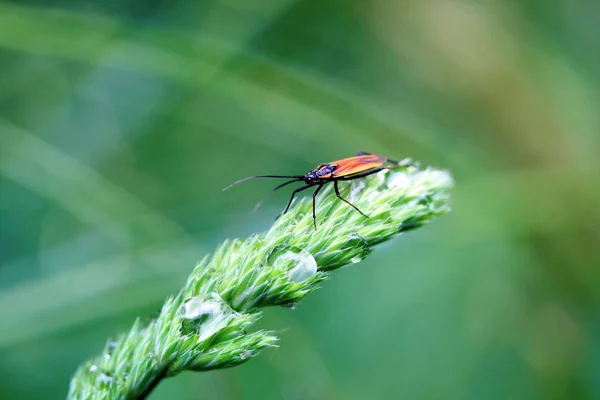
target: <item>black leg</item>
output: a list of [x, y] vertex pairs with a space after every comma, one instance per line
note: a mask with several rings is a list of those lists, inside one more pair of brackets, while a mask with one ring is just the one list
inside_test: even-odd
[[368, 155], [372, 155], [372, 153], [364, 152], [365, 151], [361, 151], [357, 153], [356, 156]]
[[288, 211], [296, 193], [300, 192], [313, 186], [315, 185], [307, 185], [293, 191], [289, 201], [285, 209], [280, 215], [280, 216], [284, 214]]
[[266, 199], [276, 191], [283, 187], [284, 187], [292, 183], [298, 182], [298, 180], [292, 180], [281, 184], [272, 189], [267, 195], [263, 196], [255, 206], [254, 211], [258, 210], [259, 207], [263, 204]]
[[365, 214], [363, 212], [350, 202], [342, 197], [340, 194], [338, 186], [338, 181], [334, 181], [334, 187], [336, 195], [339, 199], [343, 201], [352, 207], [357, 211], [365, 217], [368, 218], [370, 218]]
[[325, 184], [320, 184], [322, 185], [319, 185], [313, 194], [313, 221], [315, 229], [316, 230], [317, 229], [316, 220], [316, 197], [317, 195], [324, 185]]

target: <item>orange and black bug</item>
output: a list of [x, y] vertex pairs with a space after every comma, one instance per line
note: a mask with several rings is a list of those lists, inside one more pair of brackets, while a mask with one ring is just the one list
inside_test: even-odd
[[[384, 170], [404, 167], [407, 165], [402, 165], [397, 161], [373, 154], [364, 152], [359, 152], [356, 156], [320, 165], [316, 168], [308, 172], [304, 175], [293, 175], [289, 176], [279, 175], [260, 175], [252, 176], [236, 181], [222, 190], [227, 190], [233, 186], [245, 181], [257, 178], [288, 178], [292, 179], [275, 187], [269, 194], [287, 185], [297, 182], [304, 182], [306, 185], [294, 190], [284, 210], [281, 215], [285, 214], [289, 209], [296, 194], [302, 191], [315, 186], [317, 187], [313, 194], [313, 223], [316, 230], [316, 197], [324, 185], [333, 181], [335, 193], [337, 197], [352, 207], [361, 214], [368, 218], [360, 209], [341, 196], [338, 185], [338, 181], [348, 181], [364, 177]], [[255, 209], [259, 207], [266, 198], [266, 196], [256, 205]]]

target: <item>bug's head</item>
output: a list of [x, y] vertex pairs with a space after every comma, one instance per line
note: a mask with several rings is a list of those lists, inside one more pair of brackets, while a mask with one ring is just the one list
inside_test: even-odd
[[305, 183], [309, 184], [313, 184], [321, 182], [331, 177], [332, 173], [337, 169], [337, 166], [333, 164], [320, 164], [317, 168], [313, 170], [308, 172], [304, 177]]
[[304, 182], [307, 184], [313, 184], [320, 176], [318, 171], [317, 170], [313, 170], [308, 172], [307, 172], [304, 177]]

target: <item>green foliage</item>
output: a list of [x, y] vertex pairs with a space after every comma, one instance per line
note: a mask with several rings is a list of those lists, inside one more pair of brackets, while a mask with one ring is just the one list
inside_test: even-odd
[[137, 321], [129, 332], [107, 343], [103, 354], [83, 364], [73, 377], [68, 399], [130, 399], [146, 397], [161, 379], [188, 370], [202, 371], [235, 366], [251, 358], [263, 348], [275, 345], [277, 338], [267, 331], [248, 332], [249, 327], [260, 317], [260, 308], [277, 305], [291, 307], [318, 287], [331, 271], [363, 259], [375, 245], [397, 236], [408, 226], [412, 229], [449, 210], [448, 198], [452, 180], [448, 173], [433, 169], [420, 170], [411, 165], [405, 172], [385, 172], [348, 184], [348, 199], [369, 214], [369, 219], [340, 202], [329, 187], [319, 198], [317, 214], [322, 221], [316, 231], [313, 226], [311, 201], [301, 201], [278, 220], [268, 232], [242, 240], [227, 241], [218, 248], [210, 260], [197, 264], [180, 293], [166, 301], [158, 317], [144, 327]]
[[[397, 159], [409, 156], [451, 170], [459, 184], [452, 192], [453, 212], [431, 225], [383, 245], [358, 268], [350, 268], [305, 299], [295, 312], [272, 306], [251, 329], [277, 329], [283, 345], [242, 366], [205, 373], [182, 373], [159, 384], [151, 399], [218, 400], [507, 399], [599, 399], [600, 299], [600, 156], [600, 54], [598, 1], [513, 1], [431, 0], [427, 1], [181, 0], [174, 2], [53, 0], [0, 1], [0, 399], [64, 399], [73, 373], [82, 360], [97, 354], [108, 336], [128, 331], [135, 317], [156, 314], [169, 295], [179, 293], [193, 266], [226, 239], [266, 231], [290, 194], [282, 189], [255, 214], [251, 207], [272, 186], [260, 180], [222, 194], [226, 184], [253, 173], [302, 174], [319, 164], [364, 150]], [[355, 261], [369, 254], [362, 237], [354, 236], [345, 246], [362, 249]], [[320, 252], [323, 266], [339, 255]], [[322, 207], [319, 214], [320, 231], [329, 217]], [[403, 222], [403, 231], [418, 225], [414, 217]], [[241, 293], [230, 293], [242, 302], [250, 298]], [[288, 287], [282, 272], [277, 285]]]

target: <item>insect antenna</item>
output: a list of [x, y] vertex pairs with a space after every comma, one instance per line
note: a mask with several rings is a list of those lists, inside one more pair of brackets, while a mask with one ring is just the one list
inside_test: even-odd
[[269, 196], [270, 197], [273, 193], [279, 189], [292, 183], [298, 182], [302, 179], [294, 179], [289, 181], [288, 181], [277, 186], [259, 200], [255, 206], [253, 210], [253, 211], [257, 211]]
[[234, 186], [238, 184], [252, 179], [261, 178], [293, 178], [295, 182], [304, 179], [304, 176], [297, 175], [295, 176], [270, 175], [258, 175], [256, 176], [252, 176], [241, 179], [233, 183], [222, 189], [224, 191], [229, 189]]

